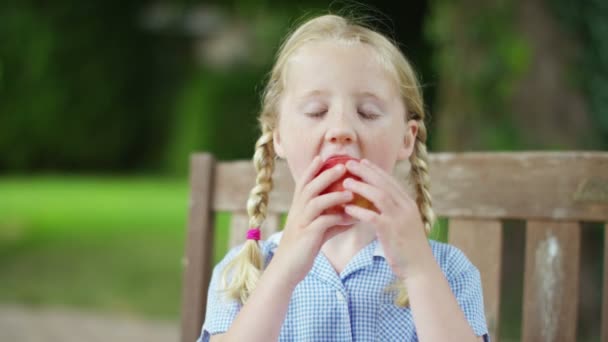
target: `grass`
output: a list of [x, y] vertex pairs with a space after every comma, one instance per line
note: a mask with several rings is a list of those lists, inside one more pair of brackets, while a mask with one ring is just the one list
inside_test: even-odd
[[[79, 307], [97, 310], [172, 319], [179, 317], [182, 269], [181, 262], [184, 247], [188, 201], [188, 185], [186, 181], [157, 178], [40, 176], [36, 177], [0, 177], [0, 302], [5, 302], [44, 306], [55, 305]], [[220, 232], [225, 232], [229, 217], [224, 214], [219, 216]], [[225, 246], [226, 234], [218, 233], [217, 242]], [[217, 248], [216, 261], [225, 249]]]
[[[33, 306], [66, 306], [156, 318], [178, 319], [181, 300], [182, 266], [181, 261], [184, 249], [189, 191], [187, 181], [145, 177], [41, 176], [28, 177], [0, 177], [0, 303], [15, 303]], [[214, 257], [216, 263], [223, 256], [226, 250], [229, 215], [222, 212], [218, 218]], [[445, 240], [446, 230], [445, 221], [440, 221], [439, 227], [432, 237]]]

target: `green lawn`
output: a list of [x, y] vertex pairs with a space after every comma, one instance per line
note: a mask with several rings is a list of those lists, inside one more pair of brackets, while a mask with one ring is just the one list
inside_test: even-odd
[[[184, 248], [189, 190], [187, 180], [169, 180], [161, 178], [129, 177], [36, 176], [32, 177], [0, 177], [0, 302], [43, 306], [58, 305], [160, 318], [177, 319], [179, 315], [182, 275], [181, 260]], [[216, 262], [225, 254], [229, 214], [220, 214], [214, 257]], [[444, 220], [434, 236], [445, 240], [446, 227]]]
[[[186, 180], [180, 181], [157, 178], [39, 176], [26, 178], [8, 177], [0, 178], [0, 301], [33, 305], [62, 305], [163, 318], [179, 318], [181, 282], [181, 261], [184, 245], [188, 197], [188, 185]], [[224, 246], [226, 239], [224, 232], [229, 219], [227, 215], [220, 215], [220, 226], [217, 242]], [[225, 249], [217, 248], [216, 255], [222, 255]]]

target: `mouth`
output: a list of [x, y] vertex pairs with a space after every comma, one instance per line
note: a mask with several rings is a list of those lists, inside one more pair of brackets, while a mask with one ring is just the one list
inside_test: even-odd
[[358, 160], [359, 158], [346, 154], [333, 154], [324, 159], [324, 163], [334, 159], [354, 159]]

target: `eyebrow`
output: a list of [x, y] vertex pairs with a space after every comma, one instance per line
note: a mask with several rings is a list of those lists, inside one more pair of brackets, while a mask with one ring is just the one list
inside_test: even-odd
[[[329, 91], [316, 89], [314, 90], [308, 91], [302, 95], [297, 97], [298, 100], [319, 96], [327, 96], [329, 93]], [[360, 92], [356, 92], [355, 95], [359, 97], [367, 98], [371, 98], [377, 101], [382, 102], [386, 102], [386, 100], [372, 92], [368, 91], [364, 91]]]
[[366, 98], [371, 98], [377, 101], [384, 103], [386, 103], [386, 99], [383, 98], [379, 96], [372, 92], [366, 91], [362, 92], [359, 92], [355, 95]]
[[302, 95], [297, 97], [298, 100], [306, 99], [312, 97], [322, 96], [326, 96], [330, 93], [328, 91], [316, 90], [311, 90], [313, 91], [308, 91]]

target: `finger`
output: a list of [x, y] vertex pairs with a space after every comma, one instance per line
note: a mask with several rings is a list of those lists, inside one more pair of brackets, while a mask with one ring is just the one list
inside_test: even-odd
[[331, 185], [333, 183], [338, 180], [346, 173], [346, 169], [344, 165], [339, 164], [329, 169], [324, 171], [312, 180], [306, 185], [302, 191], [302, 194], [308, 198], [312, 198], [316, 196]]
[[315, 176], [319, 171], [322, 165], [320, 156], [318, 155], [313, 158], [310, 165], [306, 169], [300, 180], [295, 188], [295, 192], [301, 192], [305, 185], [309, 183]]
[[384, 189], [381, 189], [375, 186], [364, 182], [358, 181], [352, 178], [347, 178], [343, 183], [344, 188], [362, 196], [372, 202], [381, 212], [385, 212], [392, 206], [396, 204], [396, 203], [392, 195], [387, 193]]
[[312, 221], [315, 218], [320, 215], [326, 210], [335, 206], [345, 204], [351, 201], [354, 196], [352, 192], [348, 191], [342, 191], [340, 192], [334, 192], [315, 197], [308, 204], [305, 210], [304, 219], [308, 222]]
[[344, 207], [345, 213], [363, 222], [372, 223], [377, 221], [379, 215], [377, 212], [370, 210], [354, 205], [348, 205]]
[[342, 219], [342, 215], [333, 214], [328, 215], [323, 215], [319, 216], [313, 221], [311, 223], [308, 227], [308, 229], [314, 231], [322, 233], [328, 228], [336, 226], [340, 223]]
[[385, 181], [389, 183], [391, 189], [398, 190], [402, 195], [409, 196], [403, 187], [403, 185], [392, 175], [388, 173], [376, 164], [366, 159], [362, 159], [362, 165], [369, 167], [373, 171], [374, 171]]
[[349, 161], [346, 165], [347, 168], [352, 174], [357, 176], [367, 183], [375, 186], [386, 191], [395, 201], [407, 195], [402, 189], [401, 185], [390, 175], [378, 167], [368, 162], [361, 162]]

